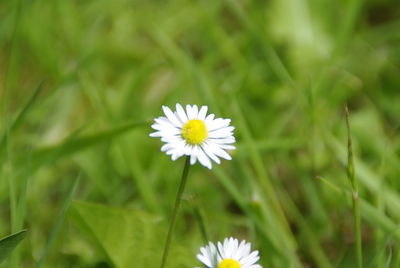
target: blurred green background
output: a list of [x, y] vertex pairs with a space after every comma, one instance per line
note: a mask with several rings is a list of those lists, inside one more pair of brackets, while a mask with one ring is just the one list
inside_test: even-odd
[[201, 266], [195, 256], [203, 242], [200, 225], [203, 221], [210, 240], [214, 241], [233, 236], [250, 241], [255, 249], [259, 249], [263, 267], [356, 267], [350, 185], [346, 173], [347, 136], [343, 110], [348, 103], [355, 158], [355, 169], [360, 192], [364, 267], [400, 267], [400, 180], [400, 2], [396, 0], [255, 0], [191, 0], [162, 1], [2, 0], [0, 7], [0, 237], [27, 228], [26, 237], [2, 267], [158, 267], [173, 203], [184, 163], [183, 159], [173, 162], [160, 151], [161, 142], [148, 136], [152, 119], [162, 114], [161, 105], [189, 104], [208, 105], [210, 111], [220, 117], [232, 118], [238, 143], [232, 161], [224, 161], [210, 171], [197, 164], [191, 168], [168, 267], [190, 267]]

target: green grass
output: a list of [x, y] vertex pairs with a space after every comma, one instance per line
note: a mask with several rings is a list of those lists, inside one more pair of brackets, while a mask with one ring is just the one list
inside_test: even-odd
[[[74, 1], [10, 0], [0, 2], [0, 239], [26, 228], [25, 238], [1, 266], [10, 267], [158, 267], [184, 162], [183, 158], [173, 162], [160, 151], [161, 142], [148, 136], [152, 119], [162, 114], [161, 105], [189, 104], [208, 105], [210, 111], [221, 117], [232, 118], [238, 145], [230, 161], [224, 161], [210, 171], [197, 164], [191, 168], [169, 255], [168, 267], [194, 267], [200, 265], [195, 256], [206, 237], [215, 242], [231, 235], [249, 241], [260, 251], [262, 267], [358, 267], [400, 267], [400, 116], [400, 18], [400, 7], [395, 0], [296, 1], [292, 0], [253, 1], [247, 0], [158, 1], [118, 0]], [[356, 190], [347, 177], [348, 161], [347, 131], [344, 110], [348, 104]], [[359, 198], [353, 214], [352, 191], [358, 191]], [[362, 257], [356, 243], [358, 230], [361, 237]], [[79, 185], [73, 184], [80, 175]]]

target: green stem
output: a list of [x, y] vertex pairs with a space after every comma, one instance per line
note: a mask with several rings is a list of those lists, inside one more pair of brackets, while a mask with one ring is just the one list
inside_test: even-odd
[[193, 210], [194, 215], [197, 222], [198, 223], [202, 238], [205, 245], [211, 240], [209, 240], [209, 236], [207, 230], [202, 214], [200, 210], [196, 205]]
[[11, 172], [9, 167], [7, 167], [7, 174], [9, 186], [10, 209], [11, 223], [11, 228], [12, 232], [16, 232], [17, 228], [17, 196], [15, 182], [14, 178], [11, 176]]
[[358, 191], [354, 191], [352, 194], [353, 206], [353, 210], [354, 224], [355, 230], [356, 246], [357, 266], [358, 268], [362, 268], [363, 267], [362, 256], [362, 246], [361, 229], [361, 225], [360, 206], [360, 202], [358, 194]]
[[346, 105], [345, 110], [346, 123], [348, 134], [348, 165], [347, 169], [348, 177], [351, 183], [353, 210], [353, 214], [355, 234], [355, 242], [357, 261], [357, 268], [363, 268], [362, 255], [362, 246], [361, 227], [360, 204], [358, 193], [358, 188], [356, 180], [353, 158], [352, 140], [351, 136], [349, 120], [349, 113]]
[[170, 222], [170, 223], [164, 248], [162, 260], [160, 268], [164, 268], [166, 264], [169, 251], [172, 238], [173, 231], [175, 226], [176, 220], [180, 205], [181, 205], [182, 197], [187, 180], [188, 176], [188, 173], [190, 165], [190, 156], [187, 156], [186, 159], [184, 169], [182, 175], [181, 180], [176, 198], [175, 204], [173, 209], [172, 218]]

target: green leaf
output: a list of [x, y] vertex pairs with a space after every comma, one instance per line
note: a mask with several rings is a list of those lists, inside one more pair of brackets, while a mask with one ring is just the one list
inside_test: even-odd
[[[96, 241], [98, 246], [104, 251], [112, 263], [117, 267], [156, 267], [161, 262], [161, 256], [167, 228], [166, 224], [160, 218], [139, 210], [131, 210], [112, 207], [102, 205], [79, 202], [74, 202], [72, 206], [72, 218], [82, 230], [86, 231], [90, 237]], [[170, 258], [170, 267], [192, 267], [195, 253], [184, 247], [185, 242], [180, 239], [178, 243], [172, 243]], [[192, 259], [192, 263], [188, 261]], [[176, 237], [174, 240], [178, 241]]]
[[4, 261], [11, 253], [14, 249], [26, 235], [26, 230], [23, 230], [18, 232], [4, 238], [0, 240], [0, 263]]

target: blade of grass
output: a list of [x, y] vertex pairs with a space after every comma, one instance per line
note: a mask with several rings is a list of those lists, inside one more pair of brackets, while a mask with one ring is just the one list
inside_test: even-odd
[[[293, 250], [291, 242], [291, 233], [287, 232], [280, 222], [280, 221], [267, 205], [268, 201], [266, 200], [264, 192], [261, 190], [262, 188], [254, 177], [255, 177], [252, 166], [248, 163], [241, 163], [243, 164], [237, 165], [240, 172], [240, 178], [248, 178], [249, 187], [250, 187], [251, 196], [247, 197], [251, 199], [249, 206], [255, 210], [254, 214], [264, 221], [266, 226], [269, 226], [269, 228], [274, 230], [274, 238], [280, 243], [279, 248], [284, 252], [283, 256], [286, 260], [288, 262], [295, 266], [301, 266], [297, 256], [296, 251]], [[243, 186], [241, 186], [241, 191], [243, 191]]]
[[[0, 163], [4, 162], [4, 157], [6, 158], [5, 162], [4, 175], [8, 178], [9, 194], [10, 203], [11, 225], [11, 230], [15, 232], [22, 227], [23, 218], [25, 213], [26, 195], [26, 188], [27, 180], [24, 180], [21, 185], [20, 194], [20, 200], [21, 201], [17, 202], [17, 193], [16, 176], [12, 173], [12, 169], [13, 165], [11, 158], [11, 134], [20, 126], [29, 110], [30, 110], [38, 96], [42, 88], [42, 83], [36, 89], [32, 95], [16, 117], [12, 122], [8, 124], [2, 137], [0, 141]], [[13, 254], [10, 262], [10, 267], [19, 267], [19, 257], [18, 253]]]
[[[387, 267], [399, 267], [400, 265], [400, 253], [397, 251], [394, 252], [394, 254], [391, 250], [390, 258], [388, 258], [387, 265]], [[393, 263], [392, 264], [392, 265], [389, 264]], [[392, 260], [393, 258], [393, 262]], [[393, 255], [395, 256], [392, 256]]]
[[0, 92], [2, 93], [0, 105], [2, 106], [2, 112], [7, 115], [7, 104], [9, 104], [10, 96], [11, 89], [15, 89], [17, 79], [19, 72], [20, 50], [17, 48], [18, 44], [18, 37], [20, 29], [21, 17], [22, 9], [23, 5], [21, 0], [17, 0], [19, 1], [14, 1], [13, 5], [15, 5], [11, 11], [15, 13], [14, 17], [12, 34], [11, 39], [11, 44], [10, 49], [8, 55], [9, 55], [8, 64], [4, 81], [4, 91]]
[[226, 0], [227, 4], [229, 5], [232, 10], [242, 22], [249, 32], [251, 36], [259, 45], [263, 53], [263, 55], [267, 60], [272, 70], [279, 79], [284, 83], [289, 85], [295, 89], [295, 85], [293, 79], [291, 75], [281, 59], [270, 43], [265, 40], [264, 35], [260, 35], [256, 24], [251, 21], [249, 16], [245, 12], [245, 11], [240, 5], [237, 0]]
[[289, 226], [286, 217], [278, 200], [276, 192], [266, 171], [265, 170], [264, 165], [257, 149], [254, 144], [253, 139], [246, 123], [242, 112], [236, 99], [235, 104], [235, 110], [237, 118], [237, 123], [238, 127], [242, 130], [245, 143], [250, 154], [250, 158], [253, 165], [256, 171], [258, 183], [262, 186], [272, 205], [272, 208], [279, 218], [282, 224], [289, 230]]
[[48, 240], [42, 253], [38, 263], [37, 263], [36, 267], [39, 268], [43, 266], [48, 255], [53, 245], [57, 235], [58, 234], [62, 224], [63, 223], [70, 205], [80, 181], [80, 175], [78, 175], [74, 182], [74, 183], [61, 208], [60, 212], [55, 221], [53, 226]]
[[[385, 203], [385, 207], [398, 219], [400, 219], [400, 198], [398, 194], [392, 188], [387, 186], [385, 182], [379, 179], [379, 177], [376, 172], [371, 169], [360, 159], [353, 155], [354, 159], [354, 163], [357, 167], [358, 181], [364, 187], [370, 191], [375, 195], [381, 191], [385, 193], [382, 197]], [[345, 164], [346, 160], [346, 148], [334, 137], [331, 134], [325, 133], [326, 139], [327, 144], [335, 154], [341, 163]]]
[[204, 219], [203, 214], [199, 207], [195, 204], [193, 206], [193, 214], [199, 227], [200, 231], [203, 241], [204, 245], [207, 245], [210, 240], [206, 225]]
[[[11, 223], [11, 228], [14, 232], [22, 227], [20, 223], [21, 219], [20, 211], [17, 200], [17, 186], [15, 181], [16, 177], [11, 171], [13, 164], [11, 161], [12, 156], [11, 151], [11, 139], [12, 135], [15, 131], [23, 122], [26, 116], [32, 107], [40, 93], [42, 88], [42, 84], [38, 84], [40, 85], [35, 89], [33, 94], [29, 98], [25, 105], [21, 109], [17, 116], [12, 121], [9, 119], [9, 115], [6, 116], [7, 120], [6, 125], [4, 132], [1, 137], [0, 142], [0, 163], [6, 162], [4, 174], [8, 178], [9, 192], [10, 203]], [[18, 266], [18, 262], [19, 258], [14, 254], [11, 261], [10, 266], [14, 267]], [[25, 189], [21, 189], [23, 193]], [[5, 99], [8, 96], [4, 96]], [[5, 105], [3, 109], [6, 109]], [[24, 182], [22, 186], [24, 188]], [[3, 93], [6, 95], [8, 93]]]
[[7, 142], [8, 139], [11, 135], [21, 124], [25, 118], [26, 115], [30, 110], [37, 99], [43, 87], [43, 83], [40, 83], [39, 85], [23, 107], [16, 117], [7, 127], [4, 133], [0, 142], [0, 155], [2, 156], [0, 159], [3, 157], [5, 146], [4, 146]]
[[[263, 140], [254, 140], [253, 142], [259, 153], [262, 153], [274, 151], [285, 151], [292, 150], [300, 148], [302, 144], [302, 140], [298, 139], [286, 138], [271, 138], [273, 139]], [[247, 144], [244, 142], [238, 142], [236, 145], [237, 157], [242, 158], [240, 159], [245, 159], [249, 157], [250, 153], [247, 149]]]
[[15, 176], [12, 172], [12, 166], [9, 159], [3, 169], [3, 176], [7, 178], [8, 186], [8, 196], [10, 204], [10, 215], [11, 221], [10, 219], [11, 226], [11, 230], [16, 233], [17, 205], [17, 195], [15, 181]]
[[285, 191], [282, 195], [289, 213], [290, 213], [299, 225], [300, 229], [304, 234], [304, 236], [308, 238], [302, 241], [308, 245], [307, 249], [315, 261], [318, 267], [322, 267], [327, 268], [332, 267], [332, 266], [328, 258], [320, 244], [316, 236], [314, 231], [309, 227], [309, 224], [288, 194]]
[[[283, 239], [283, 237], [286, 237], [285, 233], [281, 225], [275, 218], [270, 209], [265, 207], [265, 202], [259, 202], [260, 207], [259, 210], [260, 213], [256, 213], [249, 205], [247, 201], [244, 199], [242, 194], [237, 188], [229, 177], [220, 167], [217, 166], [212, 169], [215, 171], [215, 174], [220, 182], [242, 210], [244, 211], [246, 215], [253, 220], [260, 233], [268, 240], [276, 251], [284, 257], [287, 262], [292, 263], [293, 267], [301, 267], [300, 262], [294, 252], [287, 243], [287, 239]], [[268, 230], [273, 230], [272, 232], [267, 230], [266, 226], [268, 226]], [[261, 199], [262, 194], [259, 194], [259, 195]], [[265, 223], [266, 220], [268, 224]]]
[[354, 32], [354, 30], [361, 8], [362, 8], [363, 0], [351, 0], [349, 4], [349, 7], [345, 9], [347, 13], [344, 17], [342, 26], [341, 26], [334, 53], [333, 54], [333, 58], [334, 58], [339, 55], [342, 54], [348, 43], [351, 38], [351, 36]]
[[[395, 239], [397, 243], [400, 243], [400, 224], [395, 222], [382, 212], [378, 209], [366, 201], [359, 197], [360, 205], [361, 215], [365, 221], [369, 222], [372, 226], [376, 226], [380, 228], [383, 232], [390, 235]], [[342, 189], [325, 178], [319, 176], [319, 180], [326, 186], [337, 193], [344, 196], [348, 198], [347, 200], [350, 205], [350, 198], [352, 198], [352, 192]]]
[[[368, 262], [365, 263], [369, 264], [365, 267], [389, 267], [391, 259], [391, 252], [390, 254], [391, 249], [390, 248], [393, 234], [389, 234], [387, 235], [379, 241], [383, 241], [375, 246], [378, 249], [376, 254], [374, 255], [376, 256], [372, 256]], [[389, 248], [389, 253], [386, 260], [382, 258], [385, 256], [385, 252], [386, 248]]]
[[18, 232], [4, 238], [0, 240], [0, 263], [4, 261], [10, 254], [15, 248], [24, 238], [26, 234], [26, 230], [22, 230]]
[[[32, 151], [32, 170], [34, 170], [46, 163], [50, 163], [55, 161], [61, 158], [78, 152], [123, 134], [138, 127], [150, 125], [148, 122], [132, 122], [103, 131], [99, 132], [95, 134], [78, 137], [75, 132], [68, 137], [65, 141], [60, 144], [39, 149]], [[25, 162], [25, 159], [20, 159], [21, 162]]]
[[[394, 166], [398, 166], [395, 163], [397, 159], [393, 156], [388, 143], [386, 143], [383, 149], [381, 154], [382, 156], [380, 165], [378, 173], [379, 173], [379, 189], [377, 194], [375, 195], [374, 204], [377, 209], [383, 213], [385, 212], [386, 208], [383, 198], [384, 193], [382, 190], [383, 183], [384, 181], [386, 168], [391, 164], [387, 164], [388, 160], [392, 160], [394, 165]], [[375, 245], [376, 243], [375, 250], [376, 252], [373, 261], [367, 263], [373, 263], [376, 267], [381, 268], [386, 267], [385, 263], [387, 258], [391, 258], [386, 253], [385, 249], [388, 244], [388, 237], [384, 237], [384, 233], [379, 229], [375, 231], [374, 235]]]
[[195, 85], [199, 90], [203, 97], [207, 102], [209, 107], [211, 107], [214, 111], [218, 112], [218, 106], [213, 95], [214, 92], [212, 91], [207, 78], [197, 66], [197, 64], [192, 58], [176, 45], [166, 33], [157, 27], [152, 34], [155, 39], [170, 59], [174, 61], [185, 74], [192, 80], [191, 78], [194, 78]]
[[[11, 132], [18, 128], [21, 124], [25, 118], [26, 115], [30, 110], [37, 99], [43, 88], [44, 83], [42, 81], [36, 88], [33, 93], [28, 100], [16, 117], [9, 127], [9, 131]], [[3, 145], [5, 141], [4, 142], [5, 137], [4, 136], [2, 142], [1, 140], [1, 145]]]
[[[17, 175], [12, 178], [13, 181], [17, 181], [15, 187], [18, 188], [18, 202], [15, 199], [15, 211], [13, 217], [14, 222], [12, 224], [13, 231], [22, 229], [23, 227], [26, 211], [26, 199], [28, 186], [28, 182], [30, 174], [30, 158], [27, 163], [22, 167], [18, 168], [22, 170], [21, 175]], [[21, 267], [20, 260], [20, 250], [16, 249], [13, 253], [10, 262], [10, 267]], [[15, 197], [17, 200], [17, 193]], [[18, 173], [15, 170], [14, 173]], [[16, 193], [17, 189], [15, 189]]]
[[348, 157], [347, 172], [348, 178], [351, 184], [352, 197], [353, 207], [353, 214], [355, 234], [355, 242], [357, 261], [357, 268], [363, 268], [362, 249], [361, 224], [360, 208], [360, 204], [358, 190], [353, 159], [353, 151], [351, 135], [349, 119], [349, 113], [347, 105], [345, 107], [345, 115], [346, 123], [348, 138]]
[[140, 161], [136, 159], [132, 159], [132, 155], [128, 149], [129, 147], [126, 142], [129, 142], [122, 139], [118, 143], [118, 149], [120, 150], [124, 160], [132, 175], [135, 180], [139, 192], [144, 201], [149, 209], [155, 213], [160, 213], [160, 207], [157, 200], [155, 191], [154, 190], [149, 183], [145, 171], [141, 165]]
[[[18, 228], [22, 228], [25, 216], [26, 210], [26, 199], [28, 186], [29, 174], [23, 174], [22, 177], [19, 188], [19, 196], [17, 209], [16, 218], [16, 227]], [[28, 173], [29, 171], [25, 172]]]
[[[155, 213], [160, 213], [160, 207], [155, 193], [150, 184], [149, 184], [144, 171], [139, 160], [134, 158], [140, 155], [132, 156], [131, 151], [129, 151], [131, 140], [118, 139], [117, 146], [120, 151], [123, 158], [126, 162], [126, 165], [132, 174], [133, 179], [134, 179], [140, 195], [150, 210]], [[88, 74], [83, 73], [79, 75], [81, 82], [84, 86], [86, 95], [88, 96], [92, 104], [99, 113], [99, 118], [103, 118], [109, 124], [115, 121], [115, 116], [113, 113], [113, 109], [108, 105], [107, 97], [102, 90], [97, 90], [102, 85], [98, 85], [96, 81]], [[143, 133], [139, 134], [143, 136]]]

